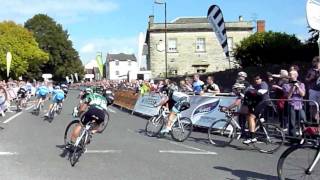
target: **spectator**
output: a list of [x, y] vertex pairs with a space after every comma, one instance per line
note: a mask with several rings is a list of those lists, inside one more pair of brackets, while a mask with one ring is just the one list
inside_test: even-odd
[[[185, 80], [181, 80], [179, 84], [180, 84], [180, 91], [183, 92], [190, 92], [190, 90], [187, 85]], [[191, 91], [192, 93], [192, 88]]]
[[4, 85], [0, 85], [0, 115], [5, 116], [4, 111], [5, 113], [6, 107], [6, 103], [8, 99], [8, 94], [6, 90]]
[[214, 83], [214, 77], [212, 76], [208, 76], [207, 79], [207, 84], [205, 86], [204, 91], [206, 92], [215, 94], [220, 93], [220, 90], [218, 85]]
[[192, 83], [193, 83], [191, 78], [190, 77], [186, 77], [185, 79], [186, 85], [186, 89], [187, 87], [188, 92], [193, 92]]
[[194, 91], [195, 95], [199, 95], [203, 94], [203, 90], [204, 82], [200, 80], [200, 78], [198, 74], [195, 74], [194, 76], [193, 89], [193, 93]]
[[[314, 57], [312, 61], [312, 67], [308, 72], [305, 79], [306, 80], [307, 86], [309, 89], [309, 100], [314, 101], [318, 103], [320, 103], [320, 78], [319, 80], [320, 74], [320, 58], [318, 57]], [[310, 102], [310, 112], [313, 118], [317, 120], [319, 119], [319, 115], [316, 110], [316, 105], [312, 102]]]
[[287, 100], [286, 102], [287, 97], [285, 94], [285, 92], [283, 90], [283, 85], [289, 82], [289, 78], [288, 71], [286, 70], [280, 70], [280, 72], [279, 76], [275, 75], [271, 75], [274, 77], [278, 77], [280, 78], [276, 84], [272, 85], [272, 89], [274, 92], [274, 99], [278, 99], [276, 103], [277, 110], [279, 118], [280, 126], [285, 130], [287, 130], [287, 120], [286, 115], [287, 117], [287, 111], [285, 111], [287, 108]]
[[290, 101], [289, 102], [290, 117], [289, 126], [289, 136], [296, 136], [296, 127], [295, 127], [297, 120], [297, 116], [299, 121], [299, 123], [306, 120], [306, 116], [303, 108], [303, 104], [302, 100], [305, 95], [305, 87], [304, 83], [298, 81], [298, 73], [295, 69], [289, 72], [290, 79], [289, 83], [284, 84], [283, 87], [285, 93]]

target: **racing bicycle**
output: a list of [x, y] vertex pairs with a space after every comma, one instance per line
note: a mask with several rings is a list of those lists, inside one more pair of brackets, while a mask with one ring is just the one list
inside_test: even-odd
[[[190, 119], [186, 117], [181, 117], [181, 113], [177, 113], [177, 117], [175, 122], [174, 123], [170, 132], [171, 136], [175, 141], [182, 142], [186, 140], [190, 135], [193, 129], [193, 125], [191, 119]], [[167, 122], [168, 120], [168, 116], [170, 112], [168, 108], [164, 106], [162, 106], [159, 111], [158, 115], [152, 116], [147, 122], [145, 128], [145, 132], [147, 136], [154, 137], [159, 135], [161, 130]]]
[[[318, 125], [311, 127], [307, 127], [303, 132], [303, 137], [299, 143], [291, 146], [286, 150], [283, 153], [280, 157], [278, 161], [277, 167], [277, 171], [279, 180], [285, 180], [290, 179], [288, 180], [299, 179], [314, 180], [320, 178], [320, 126]], [[307, 123], [302, 123], [304, 127]], [[318, 130], [314, 129], [318, 128]], [[305, 137], [309, 137], [308, 139]]]
[[[86, 148], [86, 146], [90, 141], [92, 137], [92, 133], [91, 131], [95, 126], [96, 128], [96, 124], [94, 119], [86, 125], [81, 127], [80, 134], [77, 138], [75, 143], [74, 144], [70, 143], [71, 141], [70, 136], [71, 138], [71, 134], [76, 126], [76, 125], [81, 124], [80, 120], [77, 119], [72, 121], [67, 125], [64, 135], [64, 141], [65, 147], [69, 149], [70, 150], [70, 154], [69, 159], [72, 167], [73, 166], [79, 161], [79, 159], [84, 152], [85, 154]], [[106, 128], [108, 124], [109, 120], [109, 115], [106, 111], [105, 114], [105, 118], [103, 124], [100, 124], [101, 129], [99, 133], [102, 133]]]
[[[228, 110], [224, 110], [224, 106], [219, 106], [219, 110], [225, 113], [226, 119], [221, 119], [213, 122], [208, 131], [208, 138], [210, 142], [214, 145], [219, 147], [223, 147], [227, 146], [235, 139], [239, 139], [245, 135], [241, 129], [240, 124], [236, 121], [235, 116], [239, 114], [237, 114], [234, 109]], [[254, 148], [261, 152], [266, 153], [272, 153], [278, 150], [283, 144], [285, 137], [283, 132], [281, 128], [274, 124], [269, 123], [265, 123], [263, 118], [257, 118], [256, 124], [256, 128], [255, 132], [256, 134], [257, 142], [252, 144]]]

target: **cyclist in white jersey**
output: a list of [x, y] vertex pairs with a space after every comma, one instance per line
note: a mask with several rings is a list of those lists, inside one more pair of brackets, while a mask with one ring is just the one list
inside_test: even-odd
[[189, 96], [187, 94], [178, 91], [176, 86], [172, 85], [169, 88], [167, 97], [165, 98], [164, 99], [160, 104], [161, 105], [168, 103], [169, 107], [170, 113], [168, 117], [168, 121], [165, 127], [161, 131], [161, 133], [166, 133], [170, 132], [173, 124], [177, 117], [177, 113], [179, 113], [189, 108], [190, 106], [189, 100]]

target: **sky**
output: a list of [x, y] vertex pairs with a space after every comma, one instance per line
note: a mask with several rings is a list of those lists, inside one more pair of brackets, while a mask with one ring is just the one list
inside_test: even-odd
[[[146, 32], [148, 21], [148, 16], [154, 14], [156, 22], [164, 22], [164, 5], [154, 4], [154, 0], [0, 0], [0, 21], [11, 20], [21, 24], [36, 14], [41, 13], [46, 14], [53, 18], [67, 30], [73, 43], [75, 49], [79, 52], [81, 60], [85, 64], [96, 57], [97, 52], [102, 52], [104, 59], [108, 53], [137, 53], [138, 49], [138, 38], [140, 32]], [[167, 6], [167, 21], [169, 22], [179, 17], [206, 16], [209, 6], [215, 4], [220, 6], [226, 22], [231, 21], [237, 21], [239, 16], [243, 16], [244, 20], [266, 20], [266, 30], [278, 31], [296, 35], [299, 39], [304, 40], [309, 37], [306, 16], [306, 0], [166, 0]]]

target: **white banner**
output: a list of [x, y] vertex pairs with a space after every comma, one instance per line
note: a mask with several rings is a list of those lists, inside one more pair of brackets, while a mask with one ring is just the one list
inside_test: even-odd
[[306, 6], [307, 20], [310, 27], [316, 30], [320, 31], [320, 0], [308, 0]]
[[208, 10], [207, 17], [209, 22], [212, 27], [214, 32], [220, 43], [227, 57], [229, 57], [228, 44], [225, 25], [222, 12], [220, 8], [216, 5], [212, 5]]
[[[219, 106], [228, 106], [235, 101], [236, 97], [232, 96], [228, 97], [224, 96], [190, 96], [190, 108], [182, 112], [182, 117], [186, 117], [190, 118], [194, 125], [204, 127], [210, 127], [213, 122], [222, 119], [226, 119], [225, 114], [219, 111]], [[152, 116], [157, 115], [159, 111], [160, 107], [154, 107], [154, 104], [160, 102], [161, 98], [158, 94], [146, 94], [145, 96], [140, 96], [134, 108], [134, 112], [137, 112], [145, 115]]]
[[7, 65], [6, 63], [7, 67], [7, 77], [9, 77], [10, 70], [11, 66], [12, 56], [10, 52], [7, 52], [6, 57], [6, 61]]

